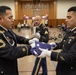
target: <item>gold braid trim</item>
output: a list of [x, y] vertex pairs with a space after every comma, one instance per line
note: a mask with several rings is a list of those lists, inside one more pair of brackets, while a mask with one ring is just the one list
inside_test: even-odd
[[38, 63], [37, 68], [34, 75], [37, 75], [37, 73], [40, 63], [42, 58], [40, 58]]
[[58, 52], [56, 59], [57, 60], [58, 60], [58, 56], [59, 54]]
[[28, 55], [28, 49], [26, 45], [25, 47], [26, 51], [26, 55]]

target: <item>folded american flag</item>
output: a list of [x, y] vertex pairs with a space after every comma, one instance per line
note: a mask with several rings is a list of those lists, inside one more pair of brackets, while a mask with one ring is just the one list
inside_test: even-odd
[[55, 46], [56, 48], [56, 44], [55, 43], [51, 44], [46, 43], [42, 42], [35, 42], [35, 47], [31, 49], [31, 52], [32, 54], [37, 56], [41, 54], [41, 50], [40, 52], [39, 48], [50, 50], [54, 48]]

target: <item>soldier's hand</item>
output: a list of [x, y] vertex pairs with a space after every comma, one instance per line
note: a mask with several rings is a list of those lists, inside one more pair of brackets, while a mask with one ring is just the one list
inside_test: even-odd
[[35, 43], [36, 42], [34, 41], [39, 42], [39, 39], [35, 38], [34, 38], [30, 40], [29, 39], [29, 44]]
[[42, 52], [41, 53], [38, 57], [42, 57], [43, 58], [47, 56], [50, 57], [51, 55], [51, 51], [47, 50], [49, 49], [44, 49], [40, 48], [38, 49]]
[[35, 43], [31, 43], [33, 44], [30, 44], [31, 48], [35, 48]]
[[40, 33], [36, 33], [35, 35], [34, 33], [34, 37], [40, 39]]

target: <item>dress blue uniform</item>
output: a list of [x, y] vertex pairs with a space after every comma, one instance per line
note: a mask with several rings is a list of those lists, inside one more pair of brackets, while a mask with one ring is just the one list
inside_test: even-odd
[[23, 46], [18, 46], [17, 48], [17, 43], [20, 44], [26, 44], [24, 43], [28, 44], [28, 40], [22, 37], [15, 34], [11, 29], [9, 30], [8, 30], [5, 28], [1, 26], [0, 27], [0, 75], [18, 75], [17, 60], [17, 58], [23, 57], [24, 56], [32, 54], [30, 53], [30, 49], [31, 47], [27, 45]]
[[76, 27], [74, 28], [68, 32], [66, 34], [61, 42], [57, 44], [58, 46], [54, 49], [62, 49], [62, 51], [60, 53], [54, 52], [51, 53], [51, 60], [56, 61], [58, 61], [58, 64], [56, 70], [56, 75], [76, 75]]
[[[42, 68], [42, 71], [43, 75], [47, 75], [48, 74], [47, 69], [46, 61], [46, 57], [44, 58], [36, 58], [35, 64], [32, 72], [32, 75], [38, 75], [38, 73], [41, 65]], [[44, 42], [47, 43], [49, 39], [49, 35], [48, 28], [44, 27], [42, 24], [40, 25], [36, 28], [36, 32], [39, 32], [41, 36], [39, 40], [40, 42]]]

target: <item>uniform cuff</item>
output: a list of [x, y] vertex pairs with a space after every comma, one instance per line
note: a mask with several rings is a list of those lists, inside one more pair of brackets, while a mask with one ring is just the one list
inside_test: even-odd
[[58, 60], [59, 53], [55, 52], [52, 52], [50, 58], [51, 56], [51, 60], [56, 61]]

